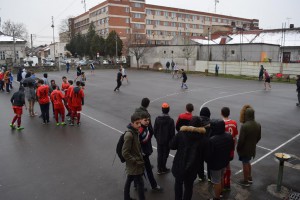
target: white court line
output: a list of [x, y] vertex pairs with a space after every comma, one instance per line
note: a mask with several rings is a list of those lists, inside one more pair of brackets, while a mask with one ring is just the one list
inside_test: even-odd
[[[298, 133], [298, 134], [282, 144], [268, 153], [261, 157], [255, 161], [251, 163], [252, 167], [254, 165], [263, 159], [276, 151], [287, 144], [295, 139], [299, 136], [300, 136], [300, 133]], [[239, 171], [234, 174], [236, 175], [242, 172], [242, 170], [239, 170]]]
[[256, 145], [258, 147], [265, 150], [272, 151], [272, 150], [262, 146]]
[[[123, 134], [123, 132], [109, 125], [94, 118], [88, 115], [81, 112], [81, 114], [88, 118], [97, 122], [113, 130], [115, 130], [115, 131], [120, 133]], [[157, 147], [153, 146], [152, 147], [157, 150]], [[169, 155], [169, 156], [174, 157], [174, 155], [170, 154]]]
[[250, 91], [246, 92], [238, 93], [233, 94], [219, 97], [209, 100], [202, 104], [202, 107], [201, 105], [200, 110], [202, 109], [205, 104], [206, 106], [206, 104], [219, 99], [230, 97], [244, 94], [252, 93], [260, 91], [264, 91], [262, 90], [253, 90], [255, 91]]

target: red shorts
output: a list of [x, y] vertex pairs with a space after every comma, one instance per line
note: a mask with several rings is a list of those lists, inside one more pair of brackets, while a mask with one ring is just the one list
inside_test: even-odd
[[22, 106], [13, 106], [13, 110], [16, 115], [22, 115], [23, 111]]
[[71, 109], [73, 112], [78, 112], [82, 111], [82, 106], [72, 106]]

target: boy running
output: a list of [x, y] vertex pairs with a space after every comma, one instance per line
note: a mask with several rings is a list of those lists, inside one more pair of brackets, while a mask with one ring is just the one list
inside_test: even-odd
[[186, 86], [187, 76], [184, 70], [185, 69], [181, 69], [182, 73], [182, 77], [183, 81], [182, 79], [182, 84], [181, 88], [186, 87], [183, 89], [188, 89], [187, 84]]
[[[53, 88], [54, 89], [52, 93], [51, 94], [51, 100], [54, 106], [54, 111], [55, 115], [56, 123], [57, 126], [62, 125], [66, 125], [65, 120], [65, 111], [63, 101], [65, 101], [63, 93], [59, 90], [58, 86], [54, 85]], [[58, 114], [60, 114], [62, 123], [59, 123]]]
[[[237, 127], [237, 123], [235, 120], [229, 119], [230, 111], [231, 110], [227, 107], [223, 107], [221, 110], [221, 114], [225, 123], [225, 132], [230, 133], [233, 138], [234, 143], [234, 147], [235, 147], [237, 139], [238, 131]], [[226, 190], [230, 190], [230, 180], [231, 174], [230, 161], [229, 163], [226, 168], [224, 175], [224, 189]], [[233, 160], [234, 156], [234, 148], [233, 148], [230, 153], [230, 160], [231, 162]]]
[[15, 115], [10, 126], [13, 129], [15, 129], [15, 125], [14, 124], [17, 120], [17, 130], [21, 130], [25, 128], [23, 127], [21, 127], [21, 116], [23, 112], [22, 108], [24, 105], [27, 110], [27, 107], [25, 101], [24, 87], [22, 86], [20, 86], [19, 91], [14, 93], [11, 99], [12, 107], [15, 114]]
[[79, 127], [80, 123], [80, 113], [82, 109], [82, 105], [84, 105], [84, 94], [83, 89], [80, 88], [81, 82], [79, 81], [76, 82], [76, 87], [73, 88], [69, 96], [71, 102], [70, 106], [71, 105], [72, 112], [71, 117], [71, 121], [70, 126], [74, 126], [74, 120], [76, 116], [77, 118], [77, 124]]
[[116, 78], [117, 84], [117, 85], [115, 89], [114, 90], [114, 91], [118, 90], [119, 92], [119, 89], [122, 84], [121, 80], [122, 82], [122, 72], [121, 74], [122, 69], [120, 68], [117, 74], [117, 80]]

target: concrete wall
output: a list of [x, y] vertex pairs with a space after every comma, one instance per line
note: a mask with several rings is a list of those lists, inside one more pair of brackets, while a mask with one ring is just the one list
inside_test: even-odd
[[[186, 48], [190, 48], [190, 47], [182, 46], [159, 46], [149, 50], [140, 60], [140, 65], [148, 65], [151, 69], [155, 63], [160, 62], [165, 70], [165, 68], [167, 61], [171, 62], [172, 60], [177, 64], [179, 68], [184, 68], [186, 71], [187, 67], [187, 61], [184, 55], [183, 49]], [[194, 71], [195, 69], [197, 53], [197, 48], [196, 46], [191, 48], [191, 55], [189, 61], [189, 69], [190, 71]], [[136, 68], [137, 64], [135, 56], [131, 56], [130, 59], [131, 67]]]
[[[203, 61], [196, 61], [196, 64], [195, 71], [205, 72], [206, 69], [208, 69], [209, 73], [215, 73], [215, 67], [217, 63], [219, 66], [219, 73], [222, 74], [240, 75], [253, 76], [258, 77], [260, 66], [261, 65], [263, 65], [266, 70], [270, 73], [268, 74], [275, 74], [280, 72], [280, 68], [281, 64], [280, 62], [270, 62], [272, 63], [266, 62], [232, 62], [223, 62], [209, 61], [211, 62]], [[300, 63], [283, 63], [282, 66], [283, 74], [290, 74], [292, 79], [296, 77], [296, 75], [300, 75]]]
[[267, 58], [272, 59], [272, 61], [277, 62], [279, 61], [279, 57], [280, 47], [275, 45], [261, 44], [244, 44], [242, 45], [236, 44], [232, 45], [204, 45], [199, 47], [199, 60], [208, 60], [208, 47], [210, 48], [211, 56], [211, 60], [214, 61], [220, 61], [224, 60], [231, 61], [240, 61], [241, 57], [243, 61], [253, 62], [257, 62], [261, 61], [261, 53], [265, 51]]

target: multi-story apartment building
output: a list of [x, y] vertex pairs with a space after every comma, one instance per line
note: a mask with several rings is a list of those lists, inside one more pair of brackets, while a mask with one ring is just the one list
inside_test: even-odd
[[229, 16], [190, 10], [146, 4], [145, 0], [106, 0], [82, 14], [69, 20], [71, 35], [78, 33], [86, 34], [88, 30], [90, 23], [93, 22], [97, 33], [105, 38], [111, 30], [115, 30], [122, 39], [125, 39], [127, 34], [135, 33], [146, 34], [148, 39], [154, 44], [169, 44], [175, 35], [188, 36], [202, 36], [206, 35], [213, 30], [212, 27], [217, 26], [238, 27], [248, 29], [258, 29], [259, 25], [259, 20], [255, 19], [249, 19]]

